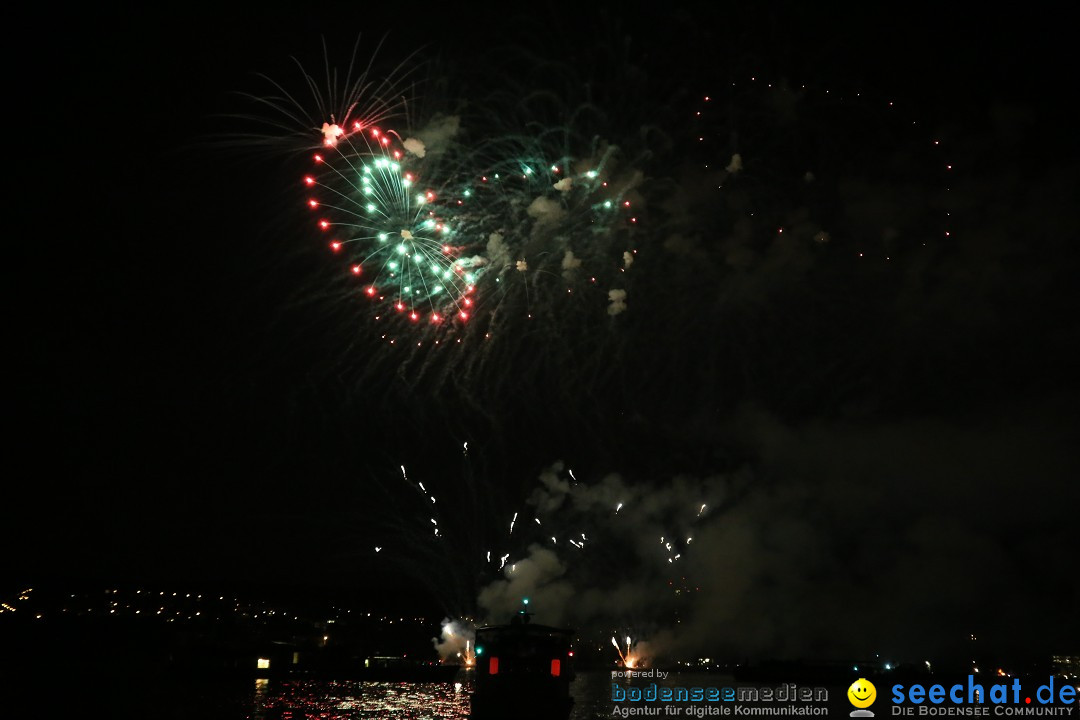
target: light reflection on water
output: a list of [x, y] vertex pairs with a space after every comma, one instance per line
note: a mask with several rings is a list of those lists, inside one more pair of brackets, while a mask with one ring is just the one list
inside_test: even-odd
[[348, 681], [316, 681], [302, 680], [257, 684], [255, 689], [254, 720], [360, 720], [370, 718], [400, 718], [404, 720], [434, 720], [467, 719], [469, 715], [471, 686], [460, 683], [407, 683]]
[[[400, 718], [404, 720], [469, 720], [472, 682], [404, 683], [353, 681], [275, 681], [257, 680], [254, 687], [251, 720], [365, 720], [371, 718]], [[570, 687], [576, 703], [568, 720], [592, 720], [611, 717], [610, 677], [603, 673], [580, 673]], [[513, 709], [508, 709], [507, 720], [514, 718]]]

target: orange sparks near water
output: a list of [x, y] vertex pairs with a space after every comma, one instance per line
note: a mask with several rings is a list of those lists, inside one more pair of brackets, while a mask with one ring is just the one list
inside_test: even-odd
[[612, 643], [618, 653], [621, 662], [623, 666], [629, 669], [635, 668], [639, 662], [639, 658], [634, 655], [631, 651], [632, 638], [627, 636], [625, 640], [626, 648], [624, 652], [620, 644], [615, 637], [611, 638]]

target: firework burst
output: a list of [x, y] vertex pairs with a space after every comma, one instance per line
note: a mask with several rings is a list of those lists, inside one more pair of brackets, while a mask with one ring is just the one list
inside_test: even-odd
[[[422, 142], [355, 121], [348, 130], [338, 128], [324, 134], [324, 148], [314, 155], [314, 171], [304, 177], [304, 185], [312, 191], [306, 203], [318, 216], [317, 227], [331, 237], [327, 243], [334, 252], [347, 256], [348, 271], [362, 282], [365, 296], [386, 303], [413, 322], [422, 320], [435, 324], [449, 320], [468, 321], [480, 261], [464, 256], [463, 234], [454, 220], [455, 203], [441, 200], [441, 193], [423, 184]], [[458, 196], [458, 206], [463, 205], [468, 195]]]

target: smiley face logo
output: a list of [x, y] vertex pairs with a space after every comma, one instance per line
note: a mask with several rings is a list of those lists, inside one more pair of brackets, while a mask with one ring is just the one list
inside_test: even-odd
[[853, 706], [860, 709], [864, 709], [873, 704], [876, 698], [876, 688], [872, 683], [863, 678], [859, 678], [849, 687], [847, 692], [848, 698]]

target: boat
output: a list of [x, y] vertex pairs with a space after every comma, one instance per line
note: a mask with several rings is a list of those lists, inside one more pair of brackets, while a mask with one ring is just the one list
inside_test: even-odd
[[475, 669], [474, 688], [471, 699], [471, 720], [503, 720], [507, 718], [555, 720], [565, 720], [575, 704], [569, 689], [574, 676], [572, 630], [531, 623], [531, 615], [521, 611], [506, 625], [485, 626], [477, 629], [475, 636]]

